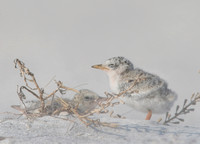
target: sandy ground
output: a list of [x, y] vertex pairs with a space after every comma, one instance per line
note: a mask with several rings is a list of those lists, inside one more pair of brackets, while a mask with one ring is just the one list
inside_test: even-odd
[[158, 123], [154, 121], [136, 121], [129, 119], [102, 118], [102, 121], [119, 123], [117, 128], [101, 127], [93, 127], [91, 126], [87, 127], [77, 119], [75, 122], [68, 121], [54, 117], [48, 116], [37, 118], [33, 120], [29, 120], [24, 117], [20, 117], [20, 118], [16, 115], [10, 114], [6, 114], [1, 114], [0, 123], [0, 143], [4, 144], [18, 144], [51, 143], [69, 143], [76, 144], [74, 143], [89, 144], [101, 144], [110, 143], [117, 144], [128, 143], [132, 143], [165, 144], [186, 144], [190, 143], [195, 144], [199, 143], [200, 139], [200, 127], [195, 127], [180, 125], [174, 125], [166, 126]]

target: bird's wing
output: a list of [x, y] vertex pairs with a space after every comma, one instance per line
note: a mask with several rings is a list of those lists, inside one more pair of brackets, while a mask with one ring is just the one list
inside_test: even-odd
[[123, 82], [121, 84], [120, 82], [120, 87], [124, 87], [125, 88], [121, 90], [124, 90], [131, 89], [127, 91], [127, 93], [132, 95], [133, 96], [140, 96], [138, 97], [148, 96], [149, 94], [159, 90], [159, 89], [163, 88], [167, 88], [167, 83], [163, 80], [161, 79], [157, 76], [146, 72], [140, 69], [136, 69], [132, 71], [131, 71], [124, 76], [123, 78]]

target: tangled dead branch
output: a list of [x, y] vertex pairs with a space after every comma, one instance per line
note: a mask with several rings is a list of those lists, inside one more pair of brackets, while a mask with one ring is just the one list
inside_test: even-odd
[[[38, 99], [40, 100], [41, 106], [40, 111], [41, 109], [41, 114], [45, 113], [45, 100], [46, 100], [51, 97], [55, 95], [54, 94], [60, 89], [58, 88], [50, 94], [48, 96], [44, 97], [44, 89], [39, 87], [39, 86], [33, 73], [27, 68], [23, 62], [18, 59], [17, 58], [14, 62], [15, 64], [15, 68], [18, 68], [20, 71], [20, 76], [23, 77], [24, 81], [26, 85], [27, 86], [22, 86], [21, 85], [20, 90], [21, 91], [17, 92], [19, 97], [25, 108], [26, 108], [26, 105], [25, 105], [23, 100], [27, 98], [26, 97], [23, 91], [24, 90], [25, 90], [30, 93]], [[32, 88], [30, 85], [31, 82], [35, 87], [36, 88]]]
[[[184, 115], [189, 113], [195, 110], [196, 109], [190, 107], [196, 105], [197, 102], [200, 102], [200, 94], [198, 93], [195, 94], [194, 93], [191, 97], [190, 102], [189, 100], [185, 99], [182, 108], [181, 106], [181, 109], [179, 105], [176, 106], [176, 111], [174, 115], [172, 117], [171, 113], [170, 115], [168, 111], [166, 114], [165, 121], [162, 123], [165, 125], [169, 125], [170, 123], [173, 124], [179, 124], [180, 122], [184, 122], [184, 119], [179, 117], [182, 115]], [[158, 122], [162, 121], [162, 118], [158, 120]], [[187, 102], [189, 101], [189, 103]]]

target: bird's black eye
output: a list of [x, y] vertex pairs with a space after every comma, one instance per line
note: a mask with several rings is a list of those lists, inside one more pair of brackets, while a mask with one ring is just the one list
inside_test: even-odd
[[89, 96], [85, 96], [85, 99], [88, 100], [91, 98]]
[[128, 83], [131, 83], [135, 80], [128, 80]]
[[108, 67], [113, 68], [116, 66], [113, 64], [109, 64]]

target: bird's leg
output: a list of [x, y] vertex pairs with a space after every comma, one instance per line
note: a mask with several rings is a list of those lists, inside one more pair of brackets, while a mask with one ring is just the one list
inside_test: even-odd
[[150, 120], [152, 115], [152, 111], [150, 110], [149, 110], [147, 115], [145, 119], [146, 120]]

